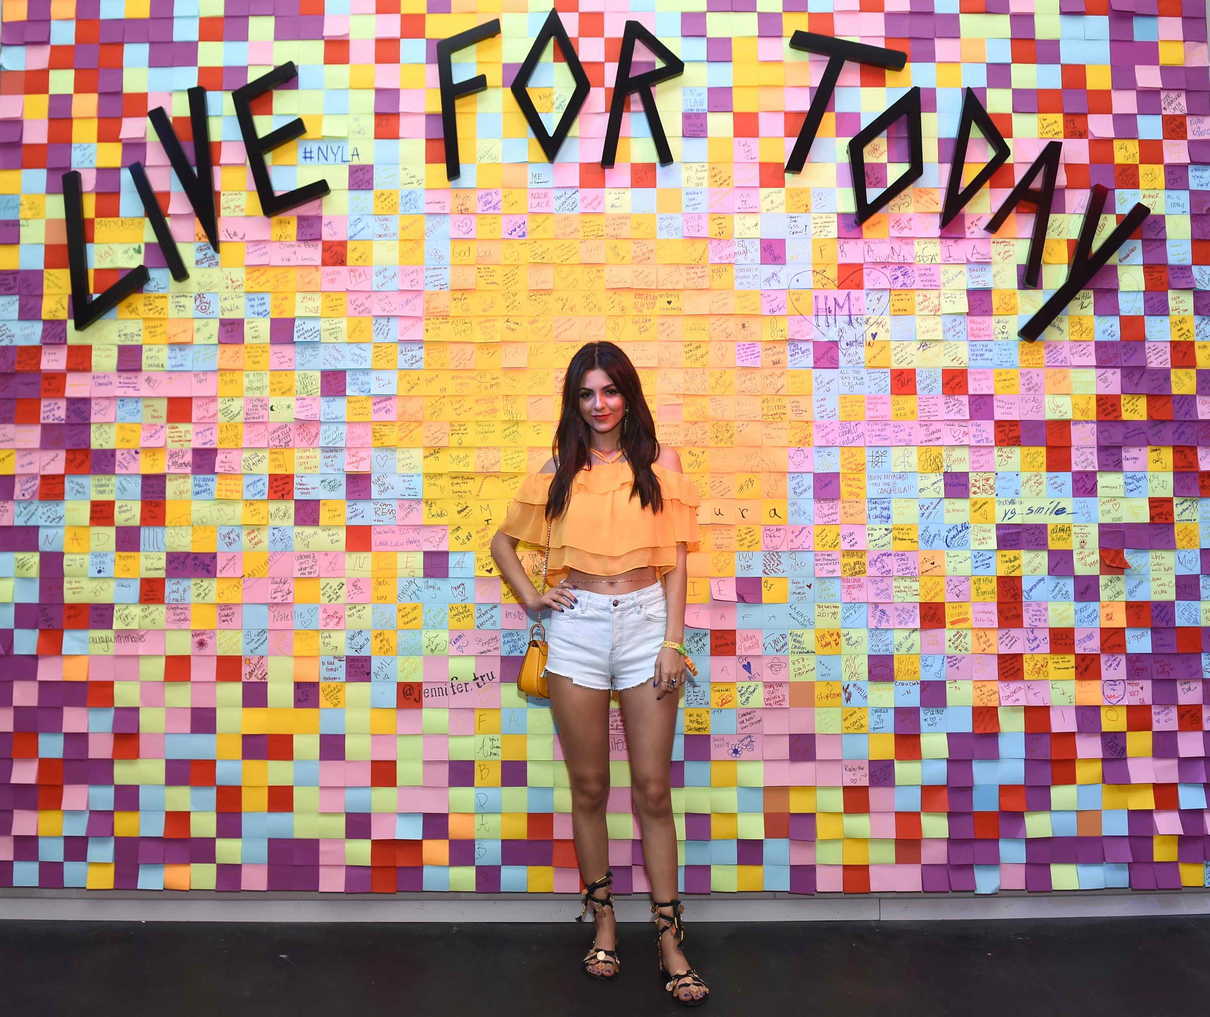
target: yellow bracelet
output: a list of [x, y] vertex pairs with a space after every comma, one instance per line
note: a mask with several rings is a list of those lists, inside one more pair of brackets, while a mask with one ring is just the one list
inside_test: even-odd
[[696, 677], [698, 672], [691, 657], [686, 652], [683, 644], [679, 644], [669, 640], [664, 640], [661, 646], [676, 650], [682, 655], [685, 668], [689, 671], [691, 675]]

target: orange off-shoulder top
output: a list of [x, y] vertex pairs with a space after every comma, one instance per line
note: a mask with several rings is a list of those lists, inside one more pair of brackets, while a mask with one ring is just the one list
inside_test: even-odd
[[[573, 478], [569, 502], [563, 514], [551, 521], [548, 581], [553, 586], [566, 577], [570, 568], [596, 575], [615, 575], [643, 566], [654, 566], [659, 578], [676, 567], [678, 542], [685, 542], [689, 551], [699, 550], [697, 510], [701, 499], [691, 479], [683, 473], [671, 471], [657, 463], [651, 466], [660, 484], [664, 508], [659, 514], [640, 506], [639, 496], [630, 497], [634, 475], [628, 461], [622, 460], [616, 463], [595, 463], [591, 469], [581, 469]], [[553, 472], [526, 474], [499, 530], [541, 548], [545, 547], [547, 522], [544, 513]]]

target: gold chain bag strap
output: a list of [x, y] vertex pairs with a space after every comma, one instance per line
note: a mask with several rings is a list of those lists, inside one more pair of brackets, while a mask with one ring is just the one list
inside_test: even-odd
[[[523, 694], [540, 698], [549, 698], [548, 682], [545, 673], [548, 651], [544, 627], [539, 620], [531, 626], [529, 643], [518, 675], [517, 684]], [[550, 545], [550, 520], [547, 525], [545, 557], [543, 567], [542, 579], [544, 592], [548, 585], [547, 577]]]

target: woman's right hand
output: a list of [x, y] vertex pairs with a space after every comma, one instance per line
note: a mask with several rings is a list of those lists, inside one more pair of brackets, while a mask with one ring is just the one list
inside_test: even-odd
[[535, 612], [545, 608], [562, 611], [575, 604], [574, 587], [567, 586], [567, 581], [563, 580], [557, 585], [548, 589], [526, 606], [529, 611]]

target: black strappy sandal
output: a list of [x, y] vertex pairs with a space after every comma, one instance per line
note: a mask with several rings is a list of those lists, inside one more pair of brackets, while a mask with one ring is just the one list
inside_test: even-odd
[[[615, 950], [607, 950], [597, 946], [595, 940], [582, 960], [583, 970], [588, 976], [601, 981], [612, 981], [620, 971], [620, 961]], [[594, 926], [597, 909], [607, 907], [613, 909], [612, 894], [607, 888], [611, 887], [612, 879], [612, 871], [608, 869], [605, 875], [588, 886], [583, 896], [584, 906], [576, 921], [582, 921], [591, 908], [594, 912]], [[603, 964], [611, 965], [607, 973], [592, 970], [590, 966], [599, 966]], [[606, 889], [607, 896], [603, 899], [596, 896], [596, 891]]]
[[[699, 1006], [705, 1003], [709, 997], [710, 988], [692, 967], [683, 972], [672, 974], [664, 968], [661, 940], [663, 933], [673, 929], [678, 947], [684, 942], [685, 933], [681, 918], [684, 903], [678, 899], [666, 902], [652, 902], [653, 921], [657, 929], [657, 954], [659, 975], [661, 982], [665, 983], [665, 989], [681, 1006], [692, 1007]], [[677, 993], [690, 986], [706, 990], [701, 996], [684, 998]], [[671, 917], [661, 914], [658, 909], [662, 907], [671, 907], [673, 912]]]

